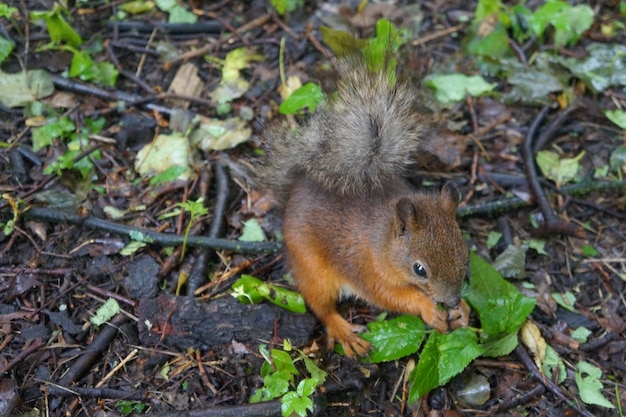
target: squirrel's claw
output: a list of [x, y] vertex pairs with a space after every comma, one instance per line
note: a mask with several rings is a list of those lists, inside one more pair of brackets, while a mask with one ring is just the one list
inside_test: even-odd
[[463, 328], [468, 326], [469, 321], [470, 309], [465, 300], [461, 300], [460, 304], [456, 307], [448, 311], [448, 320], [451, 329]]
[[448, 311], [443, 310], [438, 307], [437, 304], [429, 300], [429, 302], [422, 309], [420, 315], [424, 322], [434, 329], [440, 333], [445, 333], [448, 329]]
[[354, 333], [366, 331], [365, 326], [352, 324], [345, 322], [345, 326], [341, 330], [335, 329], [327, 328], [328, 349], [333, 349], [336, 342], [341, 344], [346, 357], [351, 358], [358, 356], [362, 357], [367, 355], [371, 347], [369, 343]]

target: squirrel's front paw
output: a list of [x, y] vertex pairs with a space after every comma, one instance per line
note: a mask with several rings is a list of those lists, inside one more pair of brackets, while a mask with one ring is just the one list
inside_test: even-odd
[[460, 304], [456, 307], [452, 309], [448, 310], [448, 320], [450, 324], [450, 328], [454, 329], [467, 327], [469, 321], [470, 309], [465, 300], [461, 300]]
[[448, 312], [444, 310], [439, 308], [436, 303], [432, 303], [432, 307], [427, 308], [422, 310], [421, 315], [424, 322], [437, 331], [441, 333], [445, 333], [448, 329]]

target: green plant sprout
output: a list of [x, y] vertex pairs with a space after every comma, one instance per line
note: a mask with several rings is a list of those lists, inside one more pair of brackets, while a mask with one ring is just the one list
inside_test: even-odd
[[[290, 417], [295, 415], [299, 417], [307, 417], [307, 410], [313, 412], [313, 403], [311, 397], [317, 388], [325, 382], [327, 374], [317, 366], [313, 360], [309, 358], [301, 351], [293, 348], [289, 342], [285, 339], [283, 350], [273, 349], [269, 352], [265, 346], [260, 346], [259, 350], [265, 361], [261, 368], [261, 375], [265, 383], [250, 398], [250, 402], [254, 403], [281, 398], [281, 411], [283, 417]], [[309, 377], [303, 378], [297, 382], [297, 377], [301, 375], [294, 364], [303, 361]], [[295, 358], [291, 357], [290, 352], [296, 353]]]
[[176, 205], [183, 210], [189, 213], [191, 217], [186, 227], [183, 241], [183, 245], [181, 253], [181, 258], [183, 260], [186, 249], [187, 242], [189, 234], [191, 227], [196, 219], [201, 216], [204, 216], [208, 214], [208, 209], [204, 206], [202, 197], [199, 200], [193, 201], [189, 200], [183, 203], [179, 203]]

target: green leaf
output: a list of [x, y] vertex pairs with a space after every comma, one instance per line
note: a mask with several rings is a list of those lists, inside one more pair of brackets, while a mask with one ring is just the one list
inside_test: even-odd
[[184, 23], [191, 24], [197, 22], [198, 18], [195, 14], [187, 10], [183, 7], [177, 4], [177, 5], [169, 10], [169, 14], [168, 23]]
[[279, 15], [284, 15], [287, 9], [287, 4], [288, 0], [269, 0], [272, 5], [276, 10]]
[[600, 252], [594, 248], [594, 247], [588, 244], [583, 244], [582, 247], [582, 252], [584, 256], [589, 257], [596, 257], [600, 255]]
[[21, 72], [10, 74], [0, 71], [0, 91], [3, 91], [0, 95], [0, 103], [7, 107], [12, 108], [26, 105], [36, 100], [49, 96], [54, 92], [54, 85], [48, 72], [44, 70], [33, 70], [26, 72]]
[[469, 329], [458, 329], [448, 334], [432, 333], [426, 343], [419, 358], [417, 366], [410, 375], [411, 387], [408, 401], [412, 403], [435, 388], [446, 383], [453, 377], [462, 372], [469, 363], [483, 353], [483, 349], [478, 345], [476, 334]]
[[168, 12], [173, 8], [177, 6], [177, 4], [176, 0], [155, 0], [155, 3], [160, 10], [164, 12]]
[[511, 244], [495, 259], [492, 265], [503, 277], [520, 279], [526, 277], [525, 269], [526, 255], [528, 248], [526, 245], [513, 245]]
[[55, 139], [67, 137], [67, 134], [75, 131], [75, 124], [67, 117], [63, 117], [57, 120], [53, 119], [44, 126], [33, 129], [32, 132], [33, 150], [36, 152], [42, 148], [51, 145]]
[[70, 77], [78, 77], [83, 80], [90, 80], [94, 78], [95, 72], [94, 68], [95, 64], [88, 52], [84, 51], [79, 51], [74, 54], [70, 67], [69, 73]]
[[558, 377], [555, 382], [558, 384], [560, 384], [564, 382], [567, 376], [566, 368], [563, 361], [555, 350], [551, 346], [547, 345], [544, 358], [541, 364], [542, 366], [542, 370], [548, 378], [553, 379], [553, 371], [558, 371]]
[[579, 162], [585, 154], [585, 151], [581, 151], [581, 153], [575, 157], [571, 158], [560, 158], [558, 154], [555, 152], [547, 150], [538, 151], [536, 158], [537, 163], [545, 177], [555, 182], [558, 188], [574, 179], [581, 167]]
[[481, 339], [492, 339], [502, 337], [509, 333], [516, 333], [532, 311], [535, 305], [535, 300], [524, 296], [511, 284], [502, 278], [495, 268], [490, 265], [474, 253], [470, 253], [470, 283], [467, 295], [467, 299], [479, 315], [483, 331]]
[[7, 4], [0, 4], [0, 17], [8, 18], [9, 19], [13, 19], [15, 16], [14, 15], [18, 14], [18, 9], [15, 7], [11, 7]]
[[547, 253], [545, 250], [546, 241], [542, 239], [538, 239], [534, 238], [528, 241], [524, 242], [528, 245], [529, 248], [534, 250], [539, 254], [543, 255], [547, 255]]
[[296, 390], [298, 394], [302, 397], [307, 397], [313, 394], [315, 390], [320, 384], [318, 380], [314, 378], [308, 378], [300, 381]]
[[487, 247], [491, 249], [495, 247], [500, 240], [502, 236], [502, 233], [495, 231], [490, 231], [488, 235], [486, 243]]
[[258, 242], [265, 241], [266, 237], [257, 219], [251, 219], [243, 222], [243, 231], [239, 239], [240, 241], [253, 242]]
[[311, 377], [317, 381], [317, 385], [321, 385], [325, 382], [327, 377], [327, 373], [317, 366], [316, 362], [305, 356], [303, 357], [305, 366]]
[[486, 34], [483, 33], [483, 26], [482, 22], [478, 23], [473, 23], [470, 27], [467, 34], [462, 43], [463, 50], [466, 54], [474, 56], [482, 56], [497, 59], [505, 57], [512, 53], [509, 40], [507, 29], [502, 22], [497, 21], [491, 30]]
[[611, 409], [616, 408], [601, 393], [603, 386], [600, 380], [602, 373], [601, 369], [585, 361], [582, 361], [577, 364], [577, 371], [575, 376], [575, 380], [578, 388], [581, 400], [587, 404], [592, 404]]
[[165, 183], [174, 181], [188, 169], [188, 167], [182, 166], [172, 166], [167, 169], [161, 173], [157, 174], [151, 178], [150, 178], [149, 182], [151, 186], [157, 186], [161, 185]]
[[610, 166], [612, 170], [617, 172], [626, 173], [626, 146], [623, 145], [618, 147], [611, 153], [610, 160]]
[[35, 11], [31, 12], [31, 19], [36, 20], [40, 19], [44, 21], [51, 39], [55, 44], [64, 41], [69, 45], [76, 48], [82, 44], [82, 39], [78, 33], [68, 24], [61, 14], [63, 9], [58, 7], [50, 11]]
[[293, 381], [293, 377], [290, 373], [282, 371], [276, 371], [278, 372], [271, 373], [264, 377], [264, 387], [272, 399], [279, 397], [286, 393], [289, 389], [289, 384]]
[[145, 13], [153, 9], [154, 9], [155, 5], [153, 1], [137, 0], [132, 0], [119, 5], [120, 9], [132, 15], [140, 14]]
[[571, 330], [570, 336], [576, 340], [581, 343], [586, 343], [588, 339], [589, 335], [591, 335], [591, 331], [584, 327], [580, 327], [576, 329], [572, 331]]
[[620, 109], [615, 109], [617, 110], [608, 110], [604, 112], [605, 116], [612, 122], [622, 129], [626, 129], [626, 113], [625, 111]]
[[94, 80], [97, 84], [112, 87], [114, 87], [117, 79], [119, 75], [119, 72], [112, 63], [108, 62], [102, 62], [95, 65], [94, 70]]
[[294, 114], [304, 108], [308, 108], [309, 112], [314, 112], [319, 104], [324, 98], [324, 94], [320, 86], [314, 83], [309, 82], [296, 90], [280, 105], [279, 110], [280, 114]]
[[592, 26], [594, 19], [594, 12], [588, 5], [583, 4], [572, 7], [566, 8], [562, 11], [562, 17], [561, 17], [563, 24], [559, 26], [555, 25], [556, 29], [555, 36], [555, 46], [564, 46], [568, 44], [572, 44], [578, 41], [579, 37]]
[[361, 336], [372, 344], [373, 350], [368, 356], [368, 360], [373, 363], [376, 363], [395, 360], [407, 356], [416, 352], [423, 342], [425, 335], [425, 327], [423, 322], [420, 318], [415, 316], [404, 315], [394, 319], [380, 322], [372, 322], [367, 325], [368, 331]]
[[503, 100], [533, 104], [537, 103], [550, 104], [554, 103], [549, 97], [550, 94], [563, 91], [565, 87], [554, 74], [547, 73], [542, 70], [533, 70], [527, 68], [523, 70], [513, 72], [507, 79], [508, 83], [514, 87], [511, 91], [503, 96]]
[[482, 76], [467, 76], [463, 74], [451, 74], [447, 75], [430, 76], [426, 80], [427, 85], [434, 89], [437, 100], [443, 104], [452, 104], [464, 100], [468, 94], [474, 96], [478, 96], [484, 94], [493, 90], [498, 85], [495, 83], [487, 83]]
[[10, 55], [13, 50], [15, 45], [12, 41], [8, 39], [3, 36], [0, 36], [0, 64], [5, 61], [6, 58]]
[[93, 325], [99, 326], [105, 323], [119, 313], [120, 309], [119, 305], [115, 299], [109, 298], [105, 303], [96, 310], [96, 315], [92, 316], [90, 320]]
[[272, 357], [273, 364], [277, 372], [282, 372], [289, 376], [288, 379], [291, 383], [293, 380], [293, 376], [297, 375], [298, 372], [293, 363], [291, 356], [286, 352], [282, 350], [276, 349], [272, 349], [271, 353]]
[[387, 71], [390, 76], [395, 76], [396, 59], [393, 56], [405, 42], [403, 35], [389, 20], [383, 18], [378, 20], [376, 24], [376, 36], [368, 40], [366, 45], [363, 49], [363, 54], [366, 63], [370, 69], [375, 72], [380, 71]]
[[323, 42], [339, 57], [347, 56], [360, 50], [367, 45], [367, 40], [357, 38], [348, 32], [334, 29], [324, 26], [320, 27]]
[[298, 313], [306, 313], [306, 306], [303, 298], [301, 294], [279, 286], [266, 283], [252, 276], [244, 275], [235, 282], [232, 287], [233, 292], [230, 294], [242, 303], [257, 304], [266, 300], [286, 310]]
[[611, 86], [626, 86], [626, 46], [619, 44], [607, 44], [591, 43], [586, 48], [588, 53], [586, 59], [580, 60], [575, 58], [555, 57], [552, 59], [564, 66], [596, 93], [601, 92]]
[[294, 414], [300, 417], [305, 417], [308, 415], [306, 410], [313, 411], [313, 404], [311, 399], [307, 397], [302, 397], [296, 392], [288, 392], [281, 400], [281, 412], [283, 417], [292, 417]]
[[556, 292], [552, 293], [552, 296], [556, 303], [565, 309], [572, 312], [576, 312], [574, 305], [576, 301], [575, 295], [571, 291], [567, 291], [563, 294]]
[[480, 337], [480, 345], [484, 350], [482, 356], [491, 357], [497, 357], [510, 354], [518, 345], [518, 336], [517, 332], [512, 332], [510, 333], [501, 333], [497, 335], [491, 335], [486, 333]]
[[544, 32], [550, 22], [557, 20], [562, 10], [570, 6], [566, 3], [561, 1], [547, 1], [546, 3], [539, 7], [527, 22], [532, 32], [539, 37], [542, 37]]
[[500, 9], [501, 5], [501, 0], [479, 0], [475, 10], [474, 17], [474, 22], [480, 22], [489, 16], [497, 14]]

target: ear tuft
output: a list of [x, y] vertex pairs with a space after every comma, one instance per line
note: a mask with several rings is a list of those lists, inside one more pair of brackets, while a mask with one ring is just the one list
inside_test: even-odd
[[444, 208], [455, 211], [458, 206], [460, 202], [460, 193], [456, 185], [452, 182], [446, 182], [442, 188], [441, 193], [441, 197], [444, 207]]
[[416, 208], [414, 204], [410, 199], [406, 198], [401, 198], [396, 205], [396, 218], [397, 230], [396, 232], [397, 236], [404, 236], [413, 229], [417, 221], [417, 217]]

